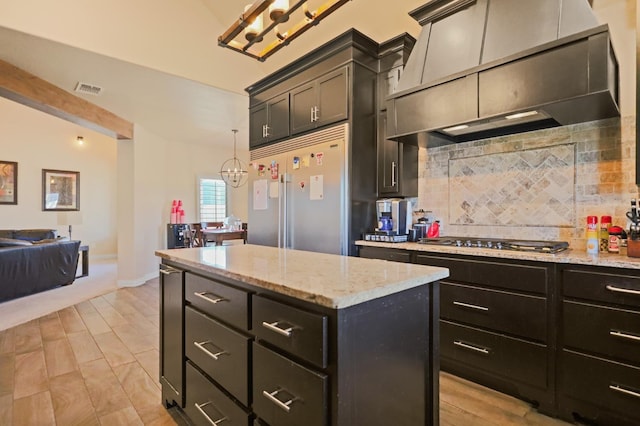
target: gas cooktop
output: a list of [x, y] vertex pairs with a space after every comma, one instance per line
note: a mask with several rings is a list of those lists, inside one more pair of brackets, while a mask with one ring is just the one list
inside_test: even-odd
[[566, 250], [569, 246], [568, 242], [558, 241], [526, 240], [497, 239], [491, 238], [464, 237], [442, 237], [430, 239], [423, 238], [418, 242], [422, 244], [457, 247], [471, 247], [489, 249], [523, 251], [530, 252], [549, 253], [554, 254]]

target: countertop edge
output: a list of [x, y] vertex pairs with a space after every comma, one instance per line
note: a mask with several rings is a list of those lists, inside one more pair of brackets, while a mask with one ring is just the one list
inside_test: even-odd
[[484, 257], [535, 261], [564, 264], [575, 264], [617, 268], [640, 269], [640, 258], [634, 258], [621, 255], [605, 253], [593, 255], [569, 249], [559, 253], [554, 254], [544, 253], [535, 253], [518, 251], [460, 247], [439, 246], [412, 242], [393, 243], [378, 242], [359, 240], [354, 243], [359, 246], [366, 246], [395, 249], [399, 250], [446, 254], [453, 254]]
[[[406, 264], [413, 266], [418, 266], [432, 269], [432, 271], [418, 277], [412, 277], [374, 288], [340, 296], [329, 297], [312, 292], [290, 287], [284, 284], [276, 283], [253, 276], [231, 271], [227, 269], [191, 260], [178, 256], [182, 250], [190, 249], [175, 249], [171, 250], [155, 250], [155, 256], [201, 271], [215, 274], [253, 286], [268, 290], [303, 301], [334, 309], [341, 309], [420, 286], [440, 280], [449, 276], [449, 270], [445, 268]], [[367, 259], [382, 262], [388, 262], [384, 260]]]

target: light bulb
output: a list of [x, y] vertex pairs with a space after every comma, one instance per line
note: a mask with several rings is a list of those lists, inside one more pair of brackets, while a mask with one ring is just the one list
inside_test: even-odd
[[[263, 25], [263, 15], [258, 15], [252, 23], [248, 25], [245, 29], [245, 38], [249, 41], [254, 40], [261, 31], [262, 33]], [[244, 11], [246, 12], [252, 5], [250, 4], [245, 7]]]
[[[269, 16], [272, 21], [275, 21], [281, 18], [289, 8], [289, 0], [275, 0], [269, 7]], [[287, 17], [281, 22], [285, 22], [289, 19]]]

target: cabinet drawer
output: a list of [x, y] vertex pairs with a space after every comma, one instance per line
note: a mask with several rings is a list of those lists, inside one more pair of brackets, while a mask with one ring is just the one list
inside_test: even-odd
[[375, 247], [365, 246], [359, 246], [359, 257], [377, 259], [387, 260], [407, 263], [411, 263], [411, 253], [404, 250], [394, 249], [388, 249]]
[[326, 375], [308, 369], [258, 344], [253, 344], [253, 402], [252, 406], [256, 414], [270, 425], [285, 426], [324, 426], [328, 424], [328, 379]]
[[599, 272], [592, 269], [567, 269], [562, 272], [563, 284], [563, 294], [569, 297], [628, 306], [637, 308], [640, 304], [640, 271], [628, 275], [624, 274], [608, 273]]
[[251, 426], [250, 418], [248, 413], [238, 406], [188, 362], [186, 363], [186, 379], [188, 391], [186, 398], [185, 412], [189, 417], [191, 421], [197, 425], [209, 426], [217, 422], [222, 425], [235, 426]]
[[[598, 411], [612, 412], [623, 418], [627, 418], [628, 424], [640, 424], [640, 368], [575, 353], [568, 351], [563, 351], [561, 364], [559, 370], [559, 390], [562, 395], [599, 407]], [[584, 415], [591, 416], [587, 413], [578, 413]], [[621, 424], [617, 422], [609, 424]]]
[[249, 407], [249, 380], [248, 376], [249, 362], [250, 338], [238, 333], [218, 322], [196, 311], [189, 306], [185, 310], [185, 350], [186, 356], [208, 375], [237, 398], [245, 405]]
[[247, 330], [249, 325], [248, 308], [249, 304], [249, 293], [244, 291], [210, 279], [187, 273], [185, 277], [185, 296], [188, 302], [210, 315], [222, 321], [244, 330]]
[[547, 323], [546, 298], [485, 289], [469, 286], [445, 283], [441, 283], [441, 294], [440, 298], [441, 310], [441, 318], [453, 320], [471, 325], [534, 339], [546, 343]]
[[640, 365], [640, 312], [616, 309], [569, 301], [564, 301], [563, 306], [563, 320], [564, 346], [604, 355], [624, 361]]
[[539, 266], [503, 263], [503, 262], [482, 261], [469, 259], [456, 259], [444, 256], [437, 256], [418, 254], [416, 258], [416, 263], [425, 265], [445, 267], [450, 269], [450, 275], [447, 281], [454, 281], [488, 286], [543, 294], [547, 292], [548, 271], [546, 266]]
[[483, 331], [442, 320], [440, 321], [441, 331], [440, 343], [441, 349], [441, 356], [457, 362], [468, 364], [476, 368], [513, 380], [543, 388], [547, 388], [547, 347], [544, 345], [526, 342], [521, 340]]
[[311, 362], [323, 368], [327, 366], [328, 353], [327, 348], [328, 335], [327, 316], [302, 310], [259, 296], [254, 296], [252, 304], [252, 329], [256, 336], [288, 352]]

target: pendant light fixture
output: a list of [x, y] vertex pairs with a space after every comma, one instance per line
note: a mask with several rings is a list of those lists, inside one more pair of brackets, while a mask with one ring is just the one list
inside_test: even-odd
[[237, 188], [245, 184], [248, 180], [248, 173], [247, 169], [240, 160], [236, 157], [236, 135], [239, 130], [233, 129], [232, 131], [234, 135], [234, 141], [233, 158], [225, 161], [222, 165], [219, 173], [225, 184], [234, 188]]
[[[265, 61], [270, 56], [310, 29], [350, 0], [322, 0], [315, 10], [311, 10], [307, 0], [255, 0], [255, 2], [245, 6], [244, 11], [223, 34], [218, 37], [218, 45], [225, 47], [261, 61]], [[240, 35], [244, 32], [244, 40]]]

